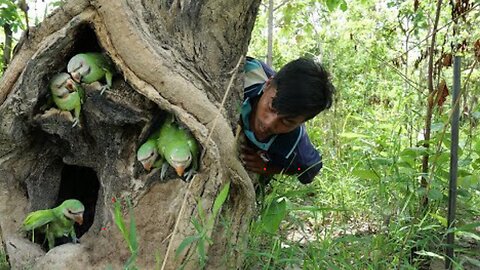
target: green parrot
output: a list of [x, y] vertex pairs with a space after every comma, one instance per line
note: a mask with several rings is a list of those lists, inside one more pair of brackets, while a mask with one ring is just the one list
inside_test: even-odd
[[54, 76], [51, 81], [49, 85], [50, 90], [52, 95], [52, 99], [59, 109], [66, 111], [74, 111], [74, 120], [73, 127], [77, 125], [79, 122], [81, 107], [85, 94], [83, 89], [81, 86], [71, 79], [69, 74], [63, 72]]
[[81, 225], [83, 222], [84, 205], [79, 201], [75, 199], [70, 199], [64, 201], [61, 205], [52, 209], [40, 210], [28, 214], [23, 223], [23, 231], [32, 231], [36, 230], [44, 233], [48, 241], [49, 249], [52, 249], [55, 245], [55, 239], [64, 236], [70, 236], [74, 243], [78, 242], [74, 228], [74, 223], [76, 222]]
[[158, 137], [160, 133], [160, 129], [159, 129], [150, 136], [145, 143], [141, 145], [137, 152], [137, 160], [141, 162], [144, 168], [149, 172], [152, 168], [156, 168], [160, 167], [162, 159], [157, 161], [158, 156], [157, 145], [157, 143]]
[[67, 71], [77, 83], [84, 83], [89, 84], [100, 80], [105, 77], [107, 84], [102, 86], [101, 94], [112, 86], [112, 81], [115, 70], [109, 58], [105, 54], [93, 52], [85, 53], [78, 54], [71, 58], [67, 65]]
[[[186, 176], [185, 181], [189, 182], [198, 168], [199, 148], [197, 142], [189, 131], [175, 123], [173, 115], [169, 115], [164, 123], [159, 130], [154, 133], [139, 149], [137, 152], [137, 159], [141, 162], [145, 169], [149, 170], [153, 167], [158, 167], [162, 164], [161, 175], [161, 179], [164, 178], [168, 165], [172, 166], [175, 170], [178, 176]], [[190, 167], [190, 169], [185, 174], [185, 170]], [[160, 160], [155, 162], [158, 156]]]

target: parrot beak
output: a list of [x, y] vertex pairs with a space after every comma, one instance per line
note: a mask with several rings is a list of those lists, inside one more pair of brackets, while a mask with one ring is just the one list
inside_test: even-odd
[[175, 170], [178, 176], [183, 176], [185, 168], [182, 166], [178, 166], [174, 168], [176, 169]]
[[143, 164], [144, 169], [148, 171], [150, 171], [153, 165], [153, 163], [151, 162], [147, 162]]
[[81, 76], [79, 72], [73, 72], [72, 71], [71, 76], [75, 82], [80, 83], [81, 81]]
[[83, 214], [77, 214], [77, 216], [76, 214], [74, 218], [75, 222], [76, 222], [80, 225], [84, 224], [83, 223]]
[[75, 91], [74, 90], [73, 83], [69, 78], [66, 82], [65, 87], [71, 92]]

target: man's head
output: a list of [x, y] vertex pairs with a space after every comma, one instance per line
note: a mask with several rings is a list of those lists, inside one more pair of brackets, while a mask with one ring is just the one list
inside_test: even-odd
[[335, 90], [329, 79], [329, 73], [319, 64], [310, 59], [300, 58], [285, 65], [273, 78], [271, 84], [278, 91], [273, 101], [273, 107], [277, 110], [280, 115], [293, 116], [304, 116], [305, 120], [309, 120], [325, 109], [330, 108], [332, 101], [332, 97]]
[[271, 79], [266, 83], [263, 94], [257, 104], [253, 119], [252, 128], [258, 139], [263, 140], [274, 134], [288, 133], [296, 128], [306, 121], [312, 118], [322, 111], [330, 107], [335, 89], [329, 79], [327, 71], [320, 65], [309, 59], [301, 58], [287, 64]]

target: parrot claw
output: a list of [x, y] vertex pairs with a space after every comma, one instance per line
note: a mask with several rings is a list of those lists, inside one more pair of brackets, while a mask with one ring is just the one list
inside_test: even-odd
[[197, 172], [193, 169], [189, 170], [185, 175], [186, 176], [184, 181], [188, 183], [193, 179], [194, 172], [195, 173]]
[[103, 85], [101, 88], [100, 96], [101, 94], [102, 96], [104, 92], [111, 89], [110, 88], [108, 85]]
[[79, 238], [75, 237], [73, 239], [72, 237], [72, 242], [75, 244], [79, 244], [80, 242]]
[[79, 119], [77, 118], [75, 118], [72, 125], [72, 128], [78, 125], [79, 121]]
[[163, 180], [164, 178], [169, 165], [168, 164], [167, 162], [163, 163], [162, 165], [160, 179]]

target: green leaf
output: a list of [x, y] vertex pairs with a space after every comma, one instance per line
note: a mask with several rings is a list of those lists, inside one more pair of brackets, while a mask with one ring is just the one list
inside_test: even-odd
[[429, 199], [434, 200], [439, 200], [443, 198], [443, 196], [442, 192], [436, 189], [433, 188], [428, 191], [428, 195], [427, 195]]
[[427, 149], [424, 147], [411, 147], [403, 150], [400, 154], [400, 156], [415, 157], [421, 156], [427, 153]]
[[281, 222], [285, 217], [287, 213], [287, 206], [285, 198], [278, 198], [280, 199], [273, 200], [267, 207], [262, 215], [261, 220], [261, 224], [264, 230], [269, 233], [274, 234], [279, 228]]
[[444, 260], [444, 257], [435, 253], [423, 250], [415, 252], [417, 254], [423, 256], [434, 257], [439, 259]]
[[[420, 228], [419, 230], [422, 231], [430, 231], [428, 230], [434, 231], [438, 231], [439, 228], [441, 228], [441, 226], [436, 224], [430, 224], [432, 225], [428, 225]], [[445, 221], [446, 223], [446, 220]]]
[[205, 250], [205, 240], [204, 238], [200, 238], [197, 244], [197, 249], [200, 260], [202, 266], [204, 266], [207, 259], [206, 253]]
[[480, 119], [480, 111], [476, 111], [472, 113], [472, 117], [476, 119]]
[[339, 0], [326, 0], [326, 4], [330, 12], [334, 11], [340, 4], [342, 2]]
[[198, 206], [198, 215], [199, 213], [200, 223], [201, 221], [204, 225], [206, 222], [206, 214], [204, 209], [203, 206], [201, 199], [199, 199], [197, 204]]
[[340, 5], [340, 9], [345, 12], [348, 8], [346, 1], [342, 1], [342, 3]]
[[460, 196], [467, 198], [469, 198], [471, 194], [470, 193], [468, 190], [462, 188], [458, 188], [457, 191], [457, 195]]
[[416, 191], [418, 196], [424, 196], [426, 193], [426, 188], [422, 187], [419, 187]]
[[466, 189], [479, 185], [480, 181], [480, 177], [477, 175], [467, 175], [469, 176], [459, 177], [458, 180], [458, 186], [459, 186]]
[[477, 260], [477, 259], [466, 256], [461, 256], [464, 258], [471, 264], [479, 268], [480, 268], [480, 260]]
[[432, 158], [432, 161], [435, 161], [438, 167], [439, 166], [447, 167], [449, 166], [450, 158], [450, 153], [448, 152], [444, 152]]
[[349, 132], [343, 132], [345, 133], [341, 133], [337, 136], [344, 138], [350, 139], [363, 138], [368, 138], [369, 136], [362, 134], [355, 133]]
[[114, 219], [115, 223], [122, 234], [122, 235], [127, 242], [128, 240], [128, 235], [121, 211], [121, 205], [118, 199], [115, 199], [114, 206]]
[[393, 162], [391, 158], [375, 157], [376, 158], [372, 158], [372, 161], [377, 164], [382, 165], [391, 165]]
[[478, 137], [477, 137], [474, 142], [473, 146], [473, 150], [478, 154], [480, 154], [480, 138]]
[[197, 231], [199, 234], [203, 234], [205, 230], [204, 231], [204, 227], [200, 224], [198, 220], [194, 218], [193, 217], [191, 221], [194, 226], [194, 227]]
[[213, 207], [213, 219], [215, 218], [219, 211], [222, 206], [226, 200], [227, 197], [229, 193], [230, 182], [228, 182], [222, 189], [216, 198]]
[[196, 235], [192, 236], [189, 236], [185, 238], [179, 246], [176, 251], [176, 256], [177, 256], [188, 246], [195, 241], [199, 239], [200, 238]]
[[439, 123], [435, 123], [431, 125], [431, 131], [434, 132], [443, 130], [444, 126], [445, 125], [441, 122], [437, 122]]
[[348, 211], [350, 210], [345, 208], [344, 209], [340, 208], [324, 207], [320, 207], [305, 205], [307, 206], [298, 206], [290, 208], [291, 211], [299, 211], [318, 212], [330, 212], [335, 211], [339, 212]]
[[476, 170], [480, 170], [480, 158], [475, 159], [472, 163], [472, 168]]
[[378, 180], [380, 179], [378, 175], [372, 170], [356, 169], [351, 173], [355, 176], [361, 179], [370, 180]]
[[458, 232], [458, 235], [460, 235], [466, 238], [469, 238], [480, 242], [480, 235], [479, 235], [476, 233], [469, 232], [465, 232], [461, 231], [462, 232]]
[[471, 223], [457, 227], [453, 230], [456, 231], [472, 232], [476, 232], [476, 229], [479, 228], [480, 228], [480, 222], [473, 222], [475, 223]]
[[447, 219], [444, 217], [434, 213], [430, 213], [430, 215], [438, 221], [439, 221], [439, 222], [442, 226], [447, 227], [448, 223], [447, 224]]
[[135, 270], [138, 268], [135, 266], [135, 262], [137, 255], [138, 254], [133, 253], [129, 258], [125, 264], [124, 269], [127, 270]]
[[129, 244], [132, 254], [137, 254], [138, 250], [138, 243], [136, 235], [136, 223], [135, 221], [133, 208], [131, 204], [130, 200], [127, 200], [128, 207], [129, 209], [130, 221], [129, 240]]

